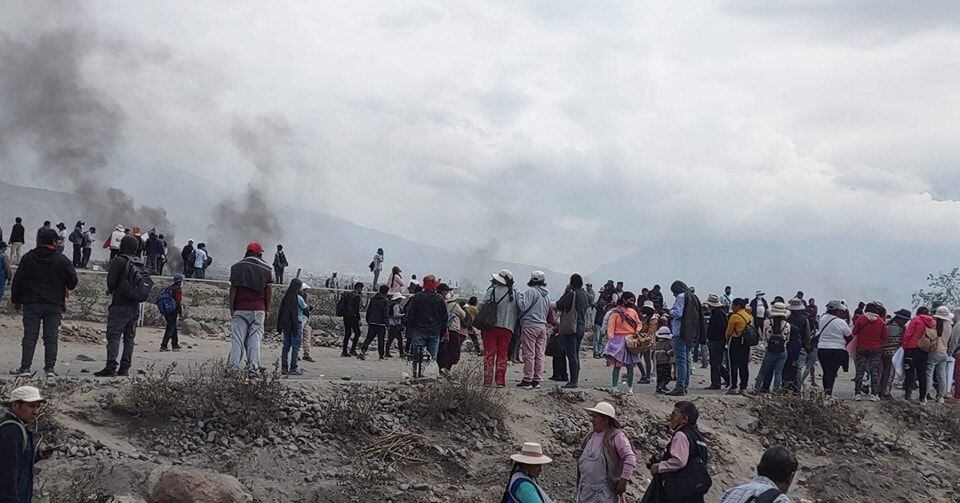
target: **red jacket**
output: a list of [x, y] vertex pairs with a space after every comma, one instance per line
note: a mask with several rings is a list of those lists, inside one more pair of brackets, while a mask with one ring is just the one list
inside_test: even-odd
[[889, 336], [886, 327], [885, 321], [882, 317], [878, 316], [871, 321], [866, 315], [860, 315], [854, 323], [853, 332], [857, 339], [857, 349], [866, 350], [878, 351], [882, 349], [883, 344]]
[[902, 344], [903, 350], [913, 349], [917, 349], [917, 343], [923, 336], [926, 328], [932, 328], [936, 326], [934, 318], [928, 315], [919, 315], [911, 320], [908, 324], [905, 331]]

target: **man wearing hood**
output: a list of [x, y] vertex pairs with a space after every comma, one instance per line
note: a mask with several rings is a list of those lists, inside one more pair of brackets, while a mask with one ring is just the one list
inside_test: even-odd
[[547, 317], [550, 304], [549, 293], [546, 288], [545, 275], [542, 271], [534, 271], [527, 285], [527, 289], [517, 294], [517, 305], [520, 312], [520, 320], [523, 366], [523, 378], [517, 387], [524, 388], [540, 388], [542, 379], [547, 338]]
[[434, 375], [438, 373], [439, 369], [436, 359], [439, 348], [440, 339], [447, 326], [448, 315], [445, 299], [436, 292], [441, 283], [432, 275], [428, 275], [423, 278], [423, 289], [411, 297], [406, 308], [407, 312], [406, 319], [411, 347], [422, 347], [431, 355], [430, 370], [423, 373], [427, 375]]
[[681, 396], [686, 395], [692, 370], [690, 350], [705, 334], [705, 330], [701, 303], [697, 297], [687, 286], [683, 281], [677, 280], [671, 286], [671, 291], [675, 296], [675, 303], [670, 313], [677, 373], [677, 384], [674, 390], [669, 393], [670, 396]]
[[232, 316], [231, 333], [231, 342], [228, 358], [228, 369], [239, 372], [244, 353], [246, 354], [248, 377], [258, 377], [260, 372], [260, 347], [266, 314], [269, 310], [273, 272], [271, 266], [262, 259], [263, 249], [259, 242], [252, 242], [247, 245], [244, 259], [231, 266], [229, 302]]
[[120, 245], [122, 240], [126, 234], [123, 225], [117, 225], [114, 230], [111, 234], [109, 242], [110, 254], [110, 260], [113, 260], [120, 252]]
[[[107, 347], [106, 367], [93, 375], [101, 377], [127, 376], [132, 363], [132, 359], [135, 343], [136, 325], [140, 315], [140, 302], [125, 295], [121, 286], [131, 272], [127, 267], [138, 268], [145, 273], [146, 269], [138, 255], [140, 243], [137, 237], [129, 235], [121, 239], [119, 253], [110, 263], [107, 278], [107, 293], [112, 296], [111, 303], [108, 309], [106, 329]], [[120, 351], [121, 339], [123, 344], [122, 355]], [[118, 364], [118, 354], [120, 359]]]
[[22, 356], [19, 369], [12, 373], [30, 377], [33, 358], [42, 323], [43, 327], [44, 359], [44, 370], [47, 375], [55, 375], [58, 347], [58, 332], [65, 305], [65, 291], [74, 289], [78, 283], [77, 273], [69, 258], [58, 252], [56, 245], [58, 236], [56, 231], [50, 228], [41, 230], [37, 247], [23, 255], [12, 281], [11, 292], [11, 302], [18, 313], [22, 310], [24, 332], [22, 344]]

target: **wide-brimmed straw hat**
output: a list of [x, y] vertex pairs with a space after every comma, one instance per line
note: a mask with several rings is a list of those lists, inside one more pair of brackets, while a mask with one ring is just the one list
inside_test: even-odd
[[798, 298], [793, 298], [788, 301], [787, 309], [790, 311], [801, 311], [806, 310], [802, 300]]
[[939, 319], [947, 321], [951, 321], [951, 312], [947, 306], [941, 306], [937, 308], [933, 317]]
[[720, 300], [718, 295], [710, 293], [705, 302], [706, 305], [712, 307], [722, 307], [722, 304]]
[[586, 411], [602, 415], [608, 417], [613, 425], [619, 428], [620, 424], [616, 417], [616, 414], [614, 406], [607, 402], [600, 401], [593, 408], [585, 408]]
[[541, 444], [532, 442], [525, 442], [522, 447], [520, 453], [514, 454], [510, 456], [510, 459], [518, 463], [533, 465], [538, 465], [547, 464], [552, 462], [551, 458], [543, 454]]
[[785, 317], [789, 316], [789, 312], [785, 304], [781, 302], [776, 302], [771, 306], [769, 314], [772, 317]]
[[497, 282], [503, 285], [506, 285], [513, 280], [514, 277], [512, 272], [507, 269], [503, 269], [496, 273], [491, 275], [492, 279]]

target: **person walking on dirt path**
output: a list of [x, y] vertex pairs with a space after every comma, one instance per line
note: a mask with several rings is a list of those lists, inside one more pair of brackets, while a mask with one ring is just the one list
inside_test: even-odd
[[25, 229], [22, 223], [22, 217], [15, 217], [15, 223], [11, 230], [8, 243], [10, 246], [10, 258], [13, 265], [18, 265], [21, 258], [21, 249], [25, 241]]
[[366, 310], [365, 320], [367, 324], [367, 333], [366, 337], [361, 345], [361, 350], [358, 355], [358, 359], [365, 360], [367, 351], [376, 337], [379, 360], [383, 360], [385, 355], [384, 350], [384, 345], [387, 327], [387, 323], [390, 315], [390, 302], [387, 293], [388, 289], [387, 285], [381, 285], [378, 289], [377, 293], [369, 299]]
[[826, 395], [831, 396], [837, 375], [840, 368], [848, 369], [849, 361], [849, 354], [846, 349], [846, 345], [852, 340], [852, 330], [844, 318], [846, 307], [840, 300], [832, 300], [826, 306], [826, 312], [819, 321], [820, 326], [818, 346], [818, 358], [823, 370], [823, 390]]
[[393, 356], [390, 351], [393, 342], [397, 341], [397, 347], [400, 357], [403, 358], [405, 354], [405, 349], [403, 337], [404, 322], [403, 302], [405, 297], [400, 293], [389, 294], [390, 304], [390, 316], [388, 319], [388, 337], [385, 345], [384, 358], [393, 358]]
[[550, 306], [549, 292], [546, 287], [545, 274], [541, 271], [533, 271], [527, 285], [527, 290], [517, 293], [517, 306], [520, 313], [521, 344], [522, 348], [523, 370], [522, 380], [516, 387], [523, 388], [540, 388], [543, 376], [546, 345], [548, 337], [547, 330], [547, 316]]
[[481, 329], [481, 338], [483, 343], [484, 359], [484, 384], [488, 386], [495, 384], [499, 387], [505, 387], [506, 370], [510, 343], [519, 313], [514, 288], [514, 280], [513, 273], [507, 269], [503, 269], [497, 273], [492, 274], [491, 282], [484, 296], [484, 303], [493, 303], [496, 307], [496, 324], [492, 327]]
[[543, 454], [541, 444], [530, 442], [524, 442], [520, 453], [511, 455], [510, 459], [514, 462], [507, 485], [501, 498], [500, 503], [553, 503], [536, 481], [542, 472], [543, 466], [549, 463], [553, 460]]
[[727, 490], [719, 499], [719, 503], [790, 503], [790, 499], [786, 494], [792, 484], [799, 465], [795, 454], [784, 447], [777, 445], [769, 448], [764, 452], [756, 469], [758, 474], [748, 483]]
[[[182, 291], [182, 285], [184, 278], [183, 274], [178, 273], [173, 276], [173, 280], [171, 285], [167, 287], [166, 292], [159, 294], [164, 297], [169, 297], [173, 302], [175, 306], [171, 312], [166, 313], [162, 313], [165, 320], [165, 331], [160, 346], [159, 351], [164, 352], [168, 351], [168, 344], [171, 344], [172, 351], [179, 351], [180, 349], [178, 334], [178, 320], [183, 317]], [[158, 306], [161, 306], [162, 302], [158, 300]]]
[[121, 240], [119, 254], [110, 263], [106, 282], [108, 295], [111, 295], [111, 303], [108, 309], [106, 328], [106, 366], [101, 370], [93, 374], [98, 377], [127, 376], [132, 365], [137, 323], [140, 316], [140, 300], [133, 297], [144, 276], [149, 277], [146, 267], [137, 255], [139, 243], [137, 237], [128, 235]]
[[[888, 336], [887, 340], [883, 344], [881, 351], [880, 388], [879, 393], [881, 399], [891, 399], [895, 370], [893, 363], [893, 356], [902, 345], [905, 326], [911, 317], [910, 311], [905, 309], [900, 309], [895, 312], [892, 319], [886, 325]], [[954, 330], [955, 334], [960, 325], [955, 325]]]
[[584, 409], [590, 414], [592, 430], [584, 439], [580, 448], [575, 450], [573, 455], [578, 464], [577, 475], [577, 503], [618, 503], [625, 492], [630, 479], [637, 465], [637, 457], [626, 434], [622, 431], [613, 405], [601, 401], [591, 408]]
[[376, 291], [378, 287], [379, 276], [382, 271], [384, 259], [384, 251], [382, 248], [378, 248], [369, 266], [370, 271], [372, 272], [374, 276], [373, 278], [372, 289]]
[[[266, 313], [269, 312], [271, 299], [272, 268], [262, 259], [263, 249], [259, 242], [252, 242], [247, 245], [244, 258], [231, 266], [229, 303], [232, 318], [231, 325], [231, 341], [227, 364], [229, 371], [237, 372], [241, 371], [241, 362], [246, 354], [246, 372], [249, 378], [259, 377], [261, 370], [260, 362], [261, 342], [264, 333]], [[197, 245], [199, 251], [203, 245]]]
[[[712, 484], [707, 467], [709, 455], [706, 440], [698, 428], [697, 424], [699, 413], [693, 402], [679, 401], [668, 418], [668, 428], [672, 436], [658, 462], [652, 462], [647, 466], [653, 478], [643, 498], [642, 502], [668, 502], [703, 503], [705, 494]], [[665, 483], [669, 478], [671, 483]]]
[[12, 281], [13, 275], [10, 266], [10, 260], [6, 254], [7, 248], [7, 244], [0, 240], [0, 302], [5, 298], [5, 292], [6, 288]]
[[429, 353], [431, 361], [424, 375], [430, 376], [438, 373], [438, 367], [436, 361], [441, 337], [447, 326], [448, 315], [446, 305], [442, 296], [437, 293], [440, 284], [433, 275], [428, 275], [423, 278], [423, 290], [419, 292], [409, 299], [406, 309], [406, 320], [411, 348], [421, 347]]
[[7, 503], [29, 503], [33, 502], [34, 474], [34, 465], [36, 461], [48, 459], [50, 451], [43, 443], [36, 445], [33, 431], [27, 426], [36, 422], [41, 408], [45, 401], [36, 387], [30, 386], [21, 386], [11, 391], [0, 411], [0, 501]]
[[303, 373], [299, 366], [298, 356], [302, 342], [302, 327], [299, 318], [303, 301], [299, 294], [302, 288], [302, 281], [298, 278], [294, 278], [287, 289], [278, 309], [277, 330], [282, 335], [281, 372], [282, 376], [295, 375], [302, 375]]
[[276, 250], [272, 264], [275, 272], [276, 283], [281, 285], [284, 284], [284, 271], [289, 265], [281, 244], [277, 244]]
[[93, 244], [96, 240], [96, 228], [92, 226], [82, 233], [81, 244], [82, 247], [80, 268], [87, 268], [91, 257]]
[[564, 355], [559, 359], [554, 356], [554, 376], [561, 374], [569, 376], [568, 382], [562, 386], [566, 389], [575, 389], [579, 386], [580, 360], [580, 350], [585, 329], [585, 315], [588, 302], [583, 286], [582, 276], [576, 273], [571, 275], [569, 283], [564, 294], [556, 303], [557, 311], [561, 313], [559, 325], [559, 334], [562, 338]]
[[353, 286], [353, 290], [345, 293], [338, 302], [337, 309], [337, 313], [342, 317], [344, 328], [344, 337], [342, 347], [341, 357], [358, 356], [356, 349], [361, 332], [360, 325], [360, 317], [361, 293], [364, 287], [363, 282], [356, 282]]
[[643, 325], [636, 311], [636, 295], [629, 291], [625, 291], [622, 295], [618, 306], [612, 310], [607, 327], [607, 343], [603, 354], [608, 366], [613, 367], [611, 379], [611, 391], [617, 394], [620, 381], [620, 373], [622, 368], [626, 368], [627, 394], [634, 394], [634, 369], [641, 361], [640, 353], [632, 351], [628, 346], [630, 338], [639, 337], [637, 344], [651, 346], [653, 341], [647, 339], [647, 334], [642, 331]]
[[677, 363], [677, 385], [668, 395], [673, 396], [682, 396], [687, 394], [690, 377], [692, 373], [690, 352], [694, 344], [699, 341], [701, 334], [705, 333], [701, 302], [683, 281], [678, 280], [671, 283], [671, 291], [675, 296], [675, 302], [670, 312], [675, 356]]
[[[934, 313], [936, 336], [937, 340], [935, 349], [928, 352], [928, 359], [926, 371], [926, 379], [929, 384], [934, 384], [935, 399], [937, 403], [943, 403], [947, 392], [947, 366], [949, 342], [952, 334], [951, 312], [947, 306], [939, 306]], [[922, 395], [920, 403], [926, 403], [926, 395]]]
[[[852, 333], [856, 340], [855, 367], [855, 400], [866, 398], [872, 401], [879, 401], [881, 351], [884, 343], [888, 337], [886, 325], [886, 312], [883, 305], [880, 301], [874, 301], [865, 305], [864, 312], [855, 321]], [[865, 374], [869, 375], [870, 379], [869, 394], [865, 392], [862, 382]]]
[[107, 246], [110, 250], [110, 260], [112, 261], [120, 252], [120, 244], [122, 240], [126, 235], [126, 233], [123, 225], [117, 225], [114, 230], [110, 235], [107, 241]]
[[447, 284], [441, 284], [438, 288], [438, 292], [445, 300], [447, 311], [447, 325], [446, 330], [440, 341], [437, 359], [440, 374], [449, 377], [453, 366], [459, 363], [464, 335], [464, 325], [467, 315], [461, 305], [461, 299]]
[[728, 360], [726, 331], [728, 323], [727, 312], [729, 308], [716, 294], [709, 294], [705, 304], [711, 311], [706, 337], [709, 345], [709, 359], [711, 382], [707, 390], [719, 390], [729, 385], [730, 373], [726, 364]]
[[309, 304], [308, 295], [310, 288], [307, 284], [303, 284], [299, 295], [302, 300], [299, 318], [302, 329], [302, 361], [315, 362], [310, 353], [312, 341], [312, 329], [309, 323], [309, 318], [312, 312], [313, 307]]
[[194, 240], [191, 238], [181, 251], [182, 269], [182, 274], [187, 278], [191, 278], [193, 273], [194, 253], [195, 250], [194, 245]]
[[771, 389], [771, 383], [774, 391], [780, 391], [782, 384], [782, 373], [788, 357], [787, 344], [791, 336], [791, 326], [786, 319], [790, 314], [783, 302], [775, 302], [769, 310], [768, 315], [764, 322], [761, 340], [765, 342], [765, 349], [760, 369], [757, 374], [754, 385], [754, 392], [768, 393]]
[[728, 395], [743, 394], [748, 386], [750, 355], [751, 347], [744, 343], [743, 336], [748, 326], [753, 325], [753, 319], [747, 308], [747, 300], [743, 298], [735, 298], [732, 302], [732, 312], [728, 319], [725, 335], [728, 341], [728, 354], [730, 374], [730, 385], [726, 393]]
[[47, 376], [55, 376], [58, 351], [58, 337], [62, 316], [66, 309], [65, 299], [67, 291], [76, 288], [78, 281], [77, 273], [70, 260], [56, 250], [57, 232], [49, 228], [41, 231], [38, 246], [24, 254], [11, 282], [11, 302], [16, 312], [23, 312], [23, 326], [22, 353], [19, 368], [11, 373], [24, 377], [32, 376], [31, 367], [42, 324], [44, 351], [44, 371]]

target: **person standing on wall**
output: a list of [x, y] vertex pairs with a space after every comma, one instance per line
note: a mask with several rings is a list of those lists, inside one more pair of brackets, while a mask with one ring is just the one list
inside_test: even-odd
[[276, 284], [284, 284], [284, 271], [289, 265], [283, 249], [283, 245], [278, 244], [272, 264], [275, 272]]

